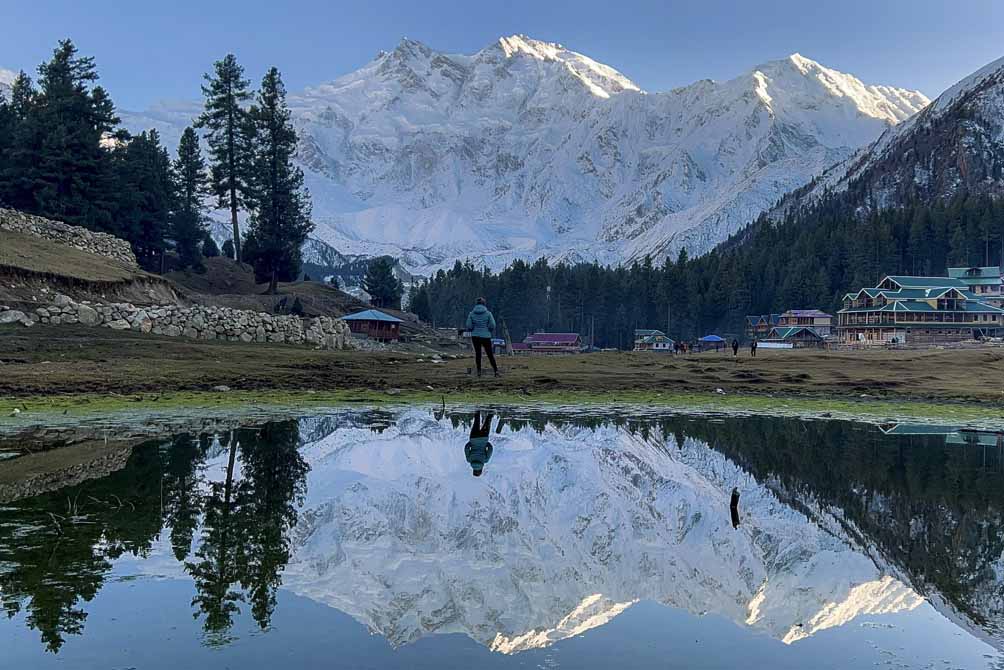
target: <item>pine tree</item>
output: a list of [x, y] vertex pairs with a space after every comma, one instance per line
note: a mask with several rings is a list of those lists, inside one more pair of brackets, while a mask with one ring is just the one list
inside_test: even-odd
[[159, 135], [155, 129], [129, 139], [124, 146], [115, 152], [118, 159], [118, 175], [116, 181], [121, 190], [117, 215], [117, 231], [130, 241], [140, 263], [149, 270], [163, 270], [166, 240], [171, 231], [171, 223], [175, 202], [172, 164], [166, 149], [160, 143]]
[[206, 233], [202, 243], [202, 253], [205, 258], [211, 258], [220, 256], [220, 251], [215, 241], [210, 234]]
[[233, 54], [229, 54], [214, 64], [214, 73], [204, 75], [207, 84], [201, 88], [205, 97], [204, 111], [197, 121], [196, 126], [207, 130], [206, 136], [211, 160], [211, 186], [221, 208], [230, 208], [236, 261], [242, 259], [238, 212], [248, 192], [248, 165], [250, 154], [250, 145], [248, 135], [247, 113], [241, 105], [251, 98], [248, 80], [244, 79], [244, 71]]
[[428, 288], [424, 284], [420, 286], [413, 286], [409, 295], [409, 310], [415, 314], [422, 322], [430, 322], [432, 313]]
[[[399, 309], [403, 290], [393, 271], [393, 261], [390, 257], [384, 256], [372, 260], [369, 265], [362, 284], [364, 289], [371, 297], [371, 304], [377, 307]], [[464, 301], [469, 304], [472, 300]]]
[[269, 282], [269, 292], [275, 294], [279, 280], [292, 281], [299, 273], [301, 262], [301, 248], [312, 228], [310, 197], [304, 186], [302, 171], [293, 164], [297, 138], [286, 101], [286, 92], [278, 70], [273, 67], [264, 76], [256, 104], [249, 110], [250, 125], [253, 129], [254, 146], [248, 203], [250, 207], [250, 233], [254, 241], [255, 255], [251, 262], [260, 278]]
[[207, 190], [207, 179], [205, 163], [200, 151], [198, 138], [193, 128], [189, 127], [182, 134], [178, 148], [178, 156], [174, 164], [176, 203], [172, 224], [172, 235], [175, 241], [181, 267], [202, 267], [199, 244], [207, 235], [202, 198]]
[[93, 83], [99, 78], [92, 58], [78, 56], [76, 47], [67, 39], [57, 45], [51, 60], [39, 66], [39, 90], [35, 92], [26, 76], [19, 76], [12, 93], [12, 108], [19, 121], [15, 130], [4, 178], [4, 198], [11, 206], [33, 213], [98, 230], [111, 230], [116, 199], [120, 192], [113, 180], [111, 157], [101, 143], [118, 122], [112, 103], [103, 89]]

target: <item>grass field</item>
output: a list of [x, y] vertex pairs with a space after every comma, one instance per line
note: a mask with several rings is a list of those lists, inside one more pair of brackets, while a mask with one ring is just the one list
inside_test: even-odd
[[471, 357], [433, 362], [426, 356], [397, 353], [333, 352], [293, 346], [196, 341], [82, 327], [2, 326], [0, 330], [0, 397], [21, 398], [66, 394], [153, 393], [208, 390], [221, 384], [240, 391], [427, 391], [430, 386], [436, 393], [472, 393], [562, 396], [673, 393], [714, 393], [842, 398], [872, 397], [889, 399], [976, 403], [1004, 408], [1004, 349], [840, 352], [762, 350], [756, 359], [713, 353], [679, 357], [647, 353], [610, 353], [553, 357], [502, 358], [503, 377], [478, 379], [467, 371], [474, 366]]
[[71, 247], [56, 244], [34, 236], [8, 231], [0, 231], [0, 267], [23, 271], [34, 274], [71, 279], [83, 282], [112, 282], [127, 281], [141, 276], [146, 273], [130, 269], [120, 264]]

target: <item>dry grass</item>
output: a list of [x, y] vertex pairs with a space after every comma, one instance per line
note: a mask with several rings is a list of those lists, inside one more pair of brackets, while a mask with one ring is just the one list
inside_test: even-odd
[[37, 237], [8, 231], [0, 231], [0, 268], [12, 271], [62, 279], [69, 279], [87, 282], [120, 282], [141, 278], [145, 273], [131, 269], [107, 258], [65, 246], [55, 244]]
[[383, 390], [393, 388], [418, 391], [430, 386], [439, 391], [499, 391], [530, 394], [537, 392], [713, 392], [720, 387], [728, 392], [843, 397], [867, 395], [885, 398], [991, 402], [998, 405], [1004, 397], [1004, 350], [836, 352], [762, 350], [756, 359], [711, 353], [683, 357], [638, 353], [610, 353], [576, 356], [503, 358], [504, 377], [476, 379], [466, 371], [473, 366], [472, 358], [433, 363], [414, 354], [331, 352], [293, 346], [196, 341], [80, 327], [0, 326], [0, 395], [27, 396], [62, 393], [114, 393], [204, 390], [220, 384], [243, 390]]

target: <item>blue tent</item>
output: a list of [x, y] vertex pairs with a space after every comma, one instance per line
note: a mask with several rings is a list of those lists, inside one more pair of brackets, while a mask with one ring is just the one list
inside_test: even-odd
[[726, 343], [724, 339], [717, 335], [711, 334], [703, 337], [699, 338], [700, 350], [714, 348], [716, 351], [723, 347]]

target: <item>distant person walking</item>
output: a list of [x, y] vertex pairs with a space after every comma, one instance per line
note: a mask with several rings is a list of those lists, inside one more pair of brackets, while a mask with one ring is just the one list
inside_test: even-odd
[[477, 298], [477, 303], [468, 316], [466, 322], [466, 328], [471, 334], [472, 344], [474, 348], [477, 373], [478, 378], [482, 373], [482, 348], [487, 355], [495, 376], [500, 376], [493, 352], [492, 336], [497, 324], [491, 312], [487, 308], [485, 298]]
[[732, 348], [734, 356], [734, 357], [738, 357], [739, 343], [737, 339], [733, 339], [732, 344]]
[[756, 357], [758, 345], [758, 342], [756, 338], [751, 340], [750, 347], [750, 351], [751, 357]]

